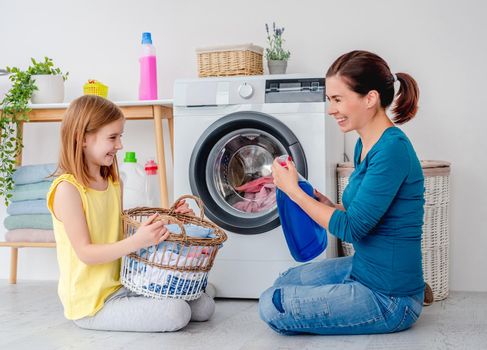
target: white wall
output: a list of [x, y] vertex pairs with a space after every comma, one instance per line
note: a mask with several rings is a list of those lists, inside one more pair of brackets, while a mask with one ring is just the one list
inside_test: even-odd
[[[95, 1], [74, 2], [46, 0], [38, 1], [3, 1], [0, 6], [1, 20], [0, 67], [7, 65], [27, 66], [30, 57], [51, 56], [62, 69], [70, 71], [70, 79], [66, 82], [67, 102], [80, 95], [83, 82], [92, 77], [109, 84], [111, 100], [137, 99], [138, 53], [141, 31], [151, 31], [158, 54], [159, 97], [172, 98], [173, 79], [197, 76], [195, 48], [214, 45], [252, 42], [265, 47], [264, 23], [275, 21], [286, 27], [285, 36], [287, 46], [293, 53], [287, 72], [323, 72], [338, 55], [353, 49], [366, 49], [378, 53], [388, 61], [393, 72], [410, 72], [417, 80], [421, 89], [421, 107], [417, 118], [404, 128], [412, 140], [421, 159], [439, 159], [452, 161], [451, 192], [451, 288], [455, 290], [487, 291], [487, 280], [484, 269], [487, 264], [487, 186], [484, 177], [487, 167], [484, 161], [487, 143], [485, 135], [487, 124], [484, 114], [483, 94], [486, 77], [487, 48], [485, 38], [487, 5], [481, 1], [422, 1], [360, 0], [338, 1], [285, 0], [277, 1], [248, 0], [244, 1]], [[56, 161], [58, 124], [28, 125], [25, 135], [25, 163]], [[26, 249], [20, 252], [19, 277], [31, 279], [55, 279], [57, 275], [54, 250]], [[126, 129], [125, 146], [139, 151], [141, 159], [153, 154], [151, 124], [144, 122], [131, 122]], [[7, 249], [0, 249], [0, 278], [8, 277], [9, 255]], [[350, 154], [355, 137], [349, 136], [347, 148]], [[5, 209], [2, 205], [0, 214], [3, 220]]]

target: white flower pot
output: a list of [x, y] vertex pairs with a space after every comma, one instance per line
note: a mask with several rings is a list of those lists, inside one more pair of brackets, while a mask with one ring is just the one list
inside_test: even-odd
[[31, 99], [32, 104], [50, 103], [60, 103], [64, 102], [64, 81], [62, 75], [33, 75], [32, 78], [35, 82], [37, 89], [33, 93]]
[[285, 74], [287, 66], [287, 61], [283, 60], [268, 60], [268, 66], [270, 75], [271, 74]]

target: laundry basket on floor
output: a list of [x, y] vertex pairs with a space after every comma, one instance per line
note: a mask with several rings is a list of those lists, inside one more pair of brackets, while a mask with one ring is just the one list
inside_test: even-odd
[[[207, 286], [208, 273], [212, 267], [218, 250], [227, 237], [224, 231], [214, 224], [204, 219], [204, 209], [200, 198], [188, 195], [179, 198], [170, 209], [140, 207], [124, 211], [122, 216], [124, 233], [125, 238], [134, 235], [142, 222], [155, 213], [159, 214], [158, 220], [163, 220], [170, 233], [169, 238], [157, 245], [138, 250], [122, 258], [121, 282], [127, 288], [136, 293], [150, 297], [160, 299], [169, 297], [187, 300], [193, 300], [199, 298]], [[177, 203], [184, 198], [193, 198], [197, 203], [200, 210], [200, 217], [182, 214], [178, 214], [174, 212]]]
[[[442, 300], [448, 296], [449, 290], [449, 195], [450, 163], [443, 161], [421, 161], [423, 171], [425, 180], [424, 184], [425, 188], [424, 199], [425, 197], [423, 230], [422, 239], [422, 260], [424, 280], [431, 286], [435, 301]], [[350, 176], [354, 169], [352, 162], [342, 163], [337, 166], [337, 177], [338, 203], [341, 203], [342, 195]], [[339, 250], [344, 256], [348, 256], [354, 253], [353, 245], [345, 242], [340, 242]]]

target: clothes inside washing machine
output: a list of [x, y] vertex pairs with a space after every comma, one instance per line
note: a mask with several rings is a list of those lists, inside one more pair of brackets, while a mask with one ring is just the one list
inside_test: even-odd
[[232, 133], [215, 146], [214, 151], [218, 154], [212, 162], [208, 162], [208, 166], [212, 168], [211, 175], [215, 189], [222, 202], [243, 214], [264, 214], [276, 209], [276, 187], [273, 183], [271, 172], [272, 163], [275, 157], [285, 152], [284, 147], [272, 136], [260, 130], [245, 129]]

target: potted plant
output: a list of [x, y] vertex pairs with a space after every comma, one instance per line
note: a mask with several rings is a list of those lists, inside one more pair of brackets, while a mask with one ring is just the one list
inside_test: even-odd
[[275, 26], [277, 25], [273, 21], [272, 32], [270, 32], [268, 24], [265, 25], [266, 29], [267, 35], [268, 46], [265, 51], [268, 64], [269, 72], [271, 74], [285, 74], [287, 66], [287, 61], [290, 56], [290, 51], [284, 49], [283, 46], [284, 41], [282, 37], [285, 27], [280, 28]]
[[[0, 104], [0, 196], [4, 196], [5, 205], [9, 204], [14, 184], [12, 176], [15, 171], [16, 163], [16, 159], [20, 152], [23, 146], [22, 141], [22, 129], [20, 125], [23, 121], [28, 121], [28, 114], [31, 110], [28, 105], [33, 95], [38, 89], [38, 80], [35, 76], [42, 75], [60, 75], [63, 83], [69, 73], [63, 74], [59, 68], [54, 68], [52, 60], [46, 56], [43, 62], [38, 62], [32, 58], [31, 60], [32, 64], [25, 70], [15, 67], [7, 67], [11, 84], [9, 91], [5, 95]], [[63, 96], [64, 94], [64, 85], [63, 87]]]
[[34, 81], [37, 89], [32, 93], [31, 100], [32, 103], [62, 103], [64, 100], [64, 81], [66, 80], [69, 73], [63, 74], [59, 68], [55, 68], [51, 58], [45, 57], [43, 62], [38, 62], [33, 58], [31, 58], [32, 64], [27, 70], [27, 71], [31, 76]]

